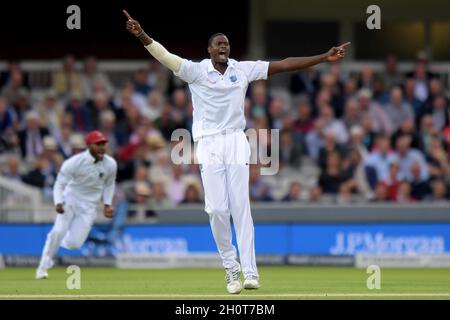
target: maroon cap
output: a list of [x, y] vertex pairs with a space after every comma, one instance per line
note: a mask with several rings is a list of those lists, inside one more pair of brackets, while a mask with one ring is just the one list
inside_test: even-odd
[[92, 144], [103, 142], [107, 142], [108, 141], [107, 139], [102, 132], [98, 131], [90, 131], [85, 137], [85, 141], [87, 145]]

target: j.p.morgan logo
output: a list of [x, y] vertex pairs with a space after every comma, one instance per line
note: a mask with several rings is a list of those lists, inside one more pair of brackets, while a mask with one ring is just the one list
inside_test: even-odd
[[381, 232], [376, 233], [362, 232], [351, 232], [347, 233], [341, 232], [336, 234], [336, 242], [330, 249], [330, 253], [333, 255], [351, 255], [359, 253], [374, 254], [400, 254], [404, 255], [421, 254], [441, 254], [445, 252], [445, 239], [441, 236], [386, 236]]

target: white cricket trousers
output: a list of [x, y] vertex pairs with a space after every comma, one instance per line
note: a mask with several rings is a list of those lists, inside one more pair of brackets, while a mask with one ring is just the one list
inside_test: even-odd
[[196, 154], [200, 167], [205, 196], [205, 210], [208, 214], [214, 239], [223, 262], [224, 268], [229, 268], [235, 265], [237, 258], [237, 252], [232, 243], [231, 217], [232, 217], [236, 235], [242, 269], [244, 277], [252, 275], [258, 277], [255, 255], [254, 240], [254, 227], [251, 213], [249, 195], [249, 176], [250, 146], [245, 134], [242, 130], [235, 130], [199, 138]]
[[53, 265], [53, 258], [60, 246], [67, 249], [77, 249], [81, 247], [85, 241], [95, 220], [97, 213], [97, 209], [95, 204], [83, 202], [70, 197], [65, 198], [64, 213], [62, 214], [57, 214], [53, 227], [48, 234], [43, 250], [39, 267], [47, 269]]

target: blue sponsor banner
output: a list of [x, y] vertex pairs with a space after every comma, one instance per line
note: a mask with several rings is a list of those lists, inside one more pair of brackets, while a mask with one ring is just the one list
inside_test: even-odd
[[450, 253], [450, 224], [334, 224], [330, 225], [316, 224], [310, 225], [292, 225], [292, 246], [290, 249], [292, 253], [308, 255], [314, 254], [321, 255], [353, 255], [358, 253], [373, 254], [437, 254]]
[[[353, 255], [357, 253], [380, 254], [435, 254], [450, 253], [450, 224], [294, 224], [257, 224], [255, 228], [255, 244], [257, 254], [286, 255], [290, 254], [303, 255]], [[181, 225], [128, 225], [115, 245], [115, 252], [120, 252], [136, 254], [163, 253], [185, 254], [190, 253], [216, 253], [216, 248], [209, 225], [199, 224], [193, 224]], [[19, 255], [40, 255], [47, 234], [51, 228], [51, 224], [0, 224], [0, 254]], [[88, 252], [85, 245], [81, 250], [70, 250], [60, 249], [59, 254], [65, 254], [79, 255]]]
[[9, 254], [32, 255], [40, 255], [47, 235], [51, 228], [51, 225], [45, 224], [0, 224], [0, 254]]

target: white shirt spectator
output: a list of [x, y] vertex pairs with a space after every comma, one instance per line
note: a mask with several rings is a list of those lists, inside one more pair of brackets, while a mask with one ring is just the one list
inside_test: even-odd
[[347, 130], [344, 124], [341, 120], [333, 119], [330, 123], [326, 124], [325, 128], [325, 132], [330, 131], [334, 134], [337, 143], [342, 144], [347, 143], [349, 138], [349, 135]]
[[147, 107], [147, 105], [146, 96], [138, 92], [134, 92], [131, 98], [132, 103], [137, 107], [141, 115], [143, 115]]
[[429, 176], [428, 166], [424, 156], [419, 150], [414, 149], [410, 149], [404, 156], [399, 155], [398, 157], [400, 166], [400, 172], [407, 181], [413, 181], [414, 178], [411, 172], [411, 168], [414, 163], [418, 162], [421, 168], [420, 177], [422, 181], [428, 180]]
[[392, 162], [399, 162], [398, 154], [391, 152], [384, 154], [380, 152], [373, 152], [366, 157], [365, 164], [366, 166], [370, 166], [374, 168], [376, 172], [377, 176], [377, 181], [386, 181], [389, 177], [389, 167]]
[[223, 75], [214, 68], [210, 59], [206, 59], [198, 63], [183, 59], [179, 72], [174, 74], [188, 83], [192, 96], [193, 108], [193, 137], [195, 142], [202, 136], [217, 134], [227, 129], [245, 129], [244, 101], [248, 84], [253, 81], [263, 79], [267, 79], [268, 73], [269, 62], [261, 61], [251, 61], [239, 62], [232, 59], [228, 59], [228, 67]]
[[428, 86], [426, 81], [416, 79], [415, 83], [414, 94], [415, 92], [415, 97], [421, 101], [421, 102], [425, 102], [428, 97]]
[[387, 104], [385, 108], [386, 112], [391, 120], [393, 127], [394, 131], [398, 129], [402, 124], [405, 120], [414, 120], [414, 113], [412, 108], [410, 104], [402, 101], [401, 105], [397, 106], [396, 106], [391, 103]]
[[117, 170], [117, 162], [111, 157], [105, 154], [101, 161], [96, 161], [94, 157], [90, 154], [89, 149], [66, 160], [63, 164], [59, 173], [54, 187], [53, 196], [54, 204], [64, 203], [64, 199], [68, 196], [72, 197], [83, 203], [86, 202], [97, 204], [101, 199], [103, 193], [103, 203], [108, 205], [112, 204], [115, 186], [115, 181]]

